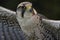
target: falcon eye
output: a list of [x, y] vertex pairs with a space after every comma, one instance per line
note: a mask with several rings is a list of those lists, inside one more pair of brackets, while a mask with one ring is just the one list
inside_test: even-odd
[[25, 6], [21, 6], [22, 9], [26, 9], [26, 7]]
[[21, 6], [19, 7], [18, 6], [18, 10], [20, 8], [25, 9], [27, 8], [25, 6]]
[[25, 8], [25, 6], [20, 7], [23, 8]]

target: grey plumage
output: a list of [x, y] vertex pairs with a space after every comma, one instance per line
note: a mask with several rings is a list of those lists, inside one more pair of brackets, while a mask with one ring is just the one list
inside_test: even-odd
[[[7, 28], [9, 28], [9, 31], [11, 33], [11, 35], [13, 34], [11, 32], [13, 32], [14, 31], [15, 33], [14, 34], [16, 34], [16, 36], [12, 37], [12, 39], [10, 38], [11, 40], [13, 39], [14, 40], [14, 37], [16, 37], [16, 39], [15, 40], [17, 40], [18, 38], [19, 40], [25, 40], [26, 39], [26, 40], [60, 40], [60, 35], [59, 35], [60, 34], [60, 21], [52, 20], [46, 18], [44, 15], [41, 15], [41, 14], [37, 14], [36, 10], [33, 8], [35, 10], [34, 12], [35, 12], [36, 15], [34, 15], [33, 17], [31, 17], [32, 16], [32, 14], [30, 14], [30, 15], [28, 14], [27, 16], [26, 15], [24, 17], [27, 17], [28, 16], [29, 18], [28, 18], [28, 21], [27, 18], [25, 20], [27, 20], [24, 24], [21, 25], [20, 23], [18, 24], [18, 22], [21, 22], [23, 18], [24, 19], [23, 17], [22, 19], [16, 20], [17, 17], [18, 15], [16, 14], [16, 12], [10, 10], [2, 7], [0, 7], [0, 20], [2, 20], [0, 21], [0, 24], [2, 24], [3, 23], [3, 25], [4, 25], [4, 22], [6, 24], [7, 23], [7, 25], [11, 26], [11, 27], [6, 27], [6, 25], [5, 26], [3, 26], [4, 30], [5, 30], [5, 33], [4, 34], [6, 34], [7, 33], [5, 29]], [[23, 25], [25, 27], [25, 29], [20, 28]], [[28, 9], [26, 11], [27, 11], [26, 13], [28, 12], [28, 13], [31, 13], [31, 12], [27, 11]], [[18, 11], [16, 11], [19, 12], [20, 11], [21, 14], [21, 10]], [[5, 39], [7, 36], [4, 36]], [[20, 14], [18, 18], [20, 18]], [[7, 20], [7, 21], [4, 21], [4, 20]], [[18, 32], [18, 29], [19, 29], [19, 32]], [[29, 32], [29, 29], [30, 29], [30, 32]], [[24, 32], [24, 31], [27, 31], [27, 32]], [[20, 33], [20, 34], [17, 34], [17, 33]], [[30, 2], [28, 2], [29, 4]], [[30, 9], [30, 7], [28, 7]], [[4, 27], [6, 27], [6, 28], [4, 28]], [[3, 39], [0, 39], [3, 40]], [[19, 20], [21, 20], [19, 21]], [[33, 20], [35, 20], [33, 21]], [[1, 25], [0, 25], [2, 27]], [[30, 29], [30, 28], [32, 28]], [[0, 36], [1, 37], [1, 35]], [[18, 36], [18, 35], [20, 35]], [[22, 39], [22, 38], [24, 38]], [[30, 6], [31, 6], [31, 5]], [[29, 15], [29, 16], [28, 15]], [[1, 21], [2, 21], [2, 22]], [[18, 21], [18, 22], [17, 21]], [[24, 21], [23, 21], [24, 22]], [[31, 27], [30, 27], [31, 26]], [[3, 29], [2, 29], [3, 30]], [[22, 30], [21, 30], [22, 29]], [[32, 30], [31, 30], [32, 29]], [[17, 30], [17, 31], [16, 30]], [[1, 32], [0, 32], [1, 33]], [[9, 35], [8, 35], [9, 36]], [[11, 36], [10, 36], [11, 37]], [[19, 39], [20, 38], [20, 39]], [[7, 39], [6, 39], [7, 40]], [[9, 40], [9, 39], [8, 40]]]
[[25, 40], [26, 39], [25, 35], [19, 26], [19, 25], [16, 19], [16, 12], [14, 11], [12, 11], [3, 7], [0, 6], [0, 40]]

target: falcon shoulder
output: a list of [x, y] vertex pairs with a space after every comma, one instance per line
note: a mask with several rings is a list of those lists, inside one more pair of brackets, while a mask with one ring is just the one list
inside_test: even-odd
[[42, 22], [48, 25], [50, 25], [50, 26], [55, 28], [58, 29], [60, 28], [60, 20], [54, 20], [50, 19], [45, 16], [41, 14], [38, 14], [38, 16], [40, 16]]

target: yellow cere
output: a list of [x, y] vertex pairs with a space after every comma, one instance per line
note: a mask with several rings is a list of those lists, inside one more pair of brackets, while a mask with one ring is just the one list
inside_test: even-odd
[[32, 5], [28, 5], [28, 3], [26, 6], [27, 10], [31, 9]]

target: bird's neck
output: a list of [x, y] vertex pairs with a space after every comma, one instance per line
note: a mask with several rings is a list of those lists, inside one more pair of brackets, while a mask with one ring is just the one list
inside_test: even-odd
[[19, 16], [17, 16], [17, 19], [20, 25], [21, 26], [25, 26], [25, 25], [27, 22], [31, 17], [30, 17], [26, 15], [24, 16], [26, 17], [22, 18]]

